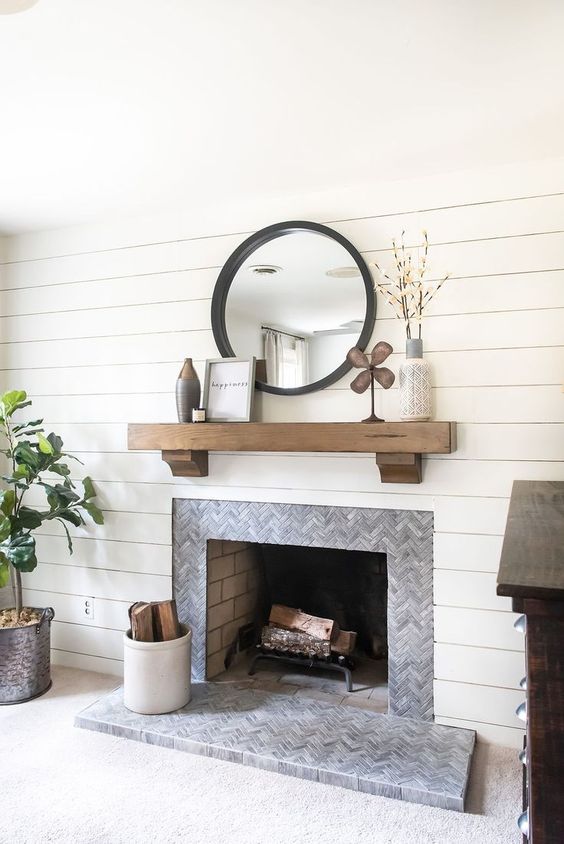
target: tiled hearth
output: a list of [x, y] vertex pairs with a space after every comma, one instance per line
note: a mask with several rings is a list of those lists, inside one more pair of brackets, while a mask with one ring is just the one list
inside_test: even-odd
[[462, 811], [475, 733], [406, 718], [378, 714], [353, 707], [340, 707], [323, 701], [257, 690], [236, 683], [194, 683], [192, 703], [177, 712], [160, 716], [140, 716], [125, 710], [121, 688], [85, 709], [76, 720], [77, 726], [189, 752], [378, 795]]
[[[193, 694], [191, 703], [179, 711], [163, 716], [139, 716], [124, 709], [121, 688], [101, 699], [78, 716], [78, 726], [358, 790], [462, 811], [475, 737], [472, 731], [433, 724], [432, 513], [263, 503], [176, 500], [173, 511], [173, 588], [181, 620], [188, 621], [193, 629]], [[253, 543], [377, 552], [387, 555], [388, 701], [385, 683], [385, 660], [379, 665], [380, 679], [363, 685], [362, 670], [352, 674], [356, 690], [349, 695], [334, 677], [304, 679], [303, 673], [268, 666], [249, 679], [244, 662], [217, 677], [238, 627], [252, 620], [252, 605], [256, 596], [256, 562]]]

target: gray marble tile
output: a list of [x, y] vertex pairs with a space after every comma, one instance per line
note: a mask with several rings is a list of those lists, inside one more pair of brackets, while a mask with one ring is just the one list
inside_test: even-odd
[[391, 785], [374, 780], [359, 778], [358, 786], [358, 790], [364, 793], [368, 793], [377, 796], [381, 796], [393, 799], [402, 799], [402, 791], [399, 786]]
[[312, 781], [319, 781], [319, 769], [304, 765], [297, 762], [281, 761], [278, 764], [278, 772], [282, 774], [296, 777]]
[[122, 690], [118, 689], [100, 699], [77, 716], [77, 726], [273, 771], [352, 789], [435, 806], [463, 810], [475, 734], [471, 731], [377, 713], [357, 707], [339, 706], [327, 701], [271, 692], [224, 683], [194, 683], [191, 702], [183, 709], [164, 715], [148, 716], [132, 713], [124, 707]]
[[342, 787], [352, 790], [358, 790], [358, 777], [354, 774], [350, 774], [319, 768], [319, 782], [330, 785]]
[[243, 764], [244, 758], [243, 751], [235, 749], [223, 747], [220, 745], [210, 744], [208, 747], [208, 756], [224, 761], [233, 762]]
[[263, 770], [279, 772], [279, 760], [271, 756], [265, 755], [259, 755], [256, 753], [243, 752], [243, 764]]
[[389, 709], [395, 715], [432, 721], [433, 715], [433, 514], [425, 511], [286, 504], [282, 503], [176, 499], [173, 503], [173, 590], [181, 619], [192, 626], [192, 677], [201, 682], [206, 676], [207, 560], [207, 543], [209, 539], [374, 551], [386, 554], [388, 581], [388, 611]]
[[193, 754], [203, 756], [209, 756], [209, 746], [208, 744], [180, 737], [178, 738], [174, 738], [174, 749]]

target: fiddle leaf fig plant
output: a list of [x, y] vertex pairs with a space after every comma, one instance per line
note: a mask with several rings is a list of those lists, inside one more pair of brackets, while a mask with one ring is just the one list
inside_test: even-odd
[[[78, 528], [85, 523], [84, 512], [99, 526], [104, 522], [103, 514], [93, 501], [96, 494], [91, 478], [85, 477], [82, 481], [82, 492], [77, 491], [67, 460], [80, 461], [76, 457], [63, 451], [63, 440], [53, 432], [45, 436], [41, 418], [26, 422], [14, 422], [13, 415], [18, 411], [32, 404], [24, 390], [12, 390], [0, 396], [0, 430], [6, 441], [0, 451], [7, 459], [9, 473], [0, 476], [7, 488], [0, 491], [0, 587], [7, 585], [12, 577], [15, 595], [16, 618], [20, 617], [22, 606], [22, 572], [31, 572], [37, 567], [36, 544], [33, 532], [45, 522], [57, 520], [63, 527], [66, 535], [69, 553], [74, 552], [68, 524]], [[44, 488], [48, 509], [37, 509], [26, 504], [29, 490], [37, 487]]]

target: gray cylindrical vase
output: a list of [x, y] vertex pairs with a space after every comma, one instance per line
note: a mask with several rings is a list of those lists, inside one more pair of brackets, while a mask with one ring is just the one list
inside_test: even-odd
[[191, 358], [186, 358], [177, 380], [176, 385], [176, 403], [179, 422], [192, 422], [192, 410], [200, 406], [201, 386], [198, 376], [193, 366]]
[[423, 421], [429, 419], [432, 411], [431, 400], [431, 372], [429, 363], [423, 357], [423, 344], [421, 339], [417, 338], [412, 339], [408, 338], [406, 342], [406, 360], [401, 364], [399, 374], [400, 419], [408, 421]]
[[422, 339], [418, 338], [406, 338], [406, 359], [418, 358], [421, 359], [423, 358], [423, 343]]

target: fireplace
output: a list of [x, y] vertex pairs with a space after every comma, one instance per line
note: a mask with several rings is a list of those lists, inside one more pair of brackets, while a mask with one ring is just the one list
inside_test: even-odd
[[[295, 675], [300, 676], [297, 660], [301, 656], [310, 672], [320, 675], [319, 688], [325, 689], [322, 676], [340, 671], [341, 681], [348, 675], [344, 668], [354, 668], [354, 679], [366, 686], [379, 687], [386, 681], [386, 665], [375, 664], [387, 658], [387, 572], [386, 555], [376, 552], [302, 546], [232, 542], [228, 540], [208, 540], [207, 561], [207, 617], [206, 678], [210, 680], [228, 670], [232, 677], [235, 667], [243, 677], [260, 653], [262, 671], [258, 675], [271, 680], [286, 674], [278, 660], [285, 655]], [[298, 608], [308, 615], [333, 620], [333, 645], [325, 643], [322, 657], [312, 659], [313, 654], [300, 651], [304, 636], [299, 634], [294, 655], [276, 644], [257, 650], [266, 633], [278, 630], [271, 626], [265, 631], [273, 605]], [[304, 687], [312, 686], [308, 679]], [[345, 638], [337, 636], [341, 630]], [[355, 631], [352, 639], [348, 631]]]
[[[193, 632], [193, 681], [191, 702], [176, 712], [153, 716], [136, 715], [125, 709], [120, 688], [88, 707], [75, 721], [81, 726], [199, 754], [365, 792], [463, 811], [475, 734], [471, 731], [433, 723], [432, 518], [431, 512], [200, 500], [175, 500], [173, 510], [173, 588], [181, 619], [190, 622]], [[360, 628], [366, 615], [370, 622], [361, 635], [364, 649], [383, 648], [387, 638], [389, 708], [387, 714], [345, 701], [334, 703], [323, 694], [307, 695], [300, 690], [256, 685], [255, 681], [220, 682], [206, 677], [223, 668], [226, 657], [237, 658], [232, 644], [239, 639], [239, 630], [259, 626], [274, 595], [295, 603], [306, 600], [321, 613], [329, 606], [343, 613], [343, 624], [348, 627], [352, 608], [359, 612], [354, 622]], [[359, 608], [358, 592], [352, 585], [368, 592], [372, 602]], [[352, 586], [340, 584], [335, 589], [335, 580], [347, 571]], [[381, 640], [376, 625], [386, 621]], [[312, 583], [304, 589], [304, 577]]]
[[[193, 631], [193, 675], [195, 680], [212, 679], [236, 658], [247, 642], [240, 643], [241, 629], [262, 624], [274, 596], [281, 596], [283, 603], [304, 603], [295, 590], [305, 580], [317, 582], [317, 594], [309, 585], [304, 593], [313, 614], [332, 602], [337, 612], [351, 613], [351, 603], [339, 605], [330, 588], [333, 574], [340, 568], [349, 573], [352, 585], [365, 586], [372, 571], [373, 618], [355, 621], [362, 629], [358, 645], [375, 656], [377, 647], [388, 657], [389, 713], [431, 721], [433, 715], [432, 512], [264, 503], [194, 500], [175, 500], [173, 508], [173, 587], [181, 618], [191, 624]], [[300, 583], [299, 570], [308, 571]], [[364, 607], [361, 614], [370, 614], [369, 607]]]

